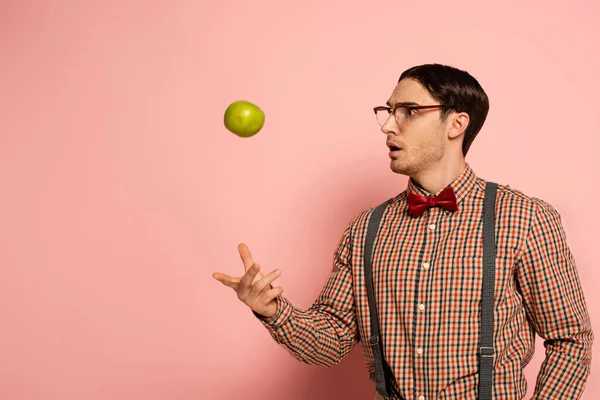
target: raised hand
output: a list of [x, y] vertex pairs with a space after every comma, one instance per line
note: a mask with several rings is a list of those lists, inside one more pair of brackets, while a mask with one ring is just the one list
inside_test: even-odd
[[244, 265], [245, 273], [242, 277], [232, 277], [223, 273], [215, 272], [212, 276], [224, 285], [232, 288], [236, 293], [239, 299], [258, 314], [267, 317], [273, 316], [277, 310], [276, 297], [280, 295], [283, 291], [283, 287], [274, 287], [270, 284], [281, 275], [281, 271], [277, 269], [264, 276], [260, 270], [260, 266], [254, 262], [250, 250], [245, 244], [241, 243], [238, 247], [238, 251]]

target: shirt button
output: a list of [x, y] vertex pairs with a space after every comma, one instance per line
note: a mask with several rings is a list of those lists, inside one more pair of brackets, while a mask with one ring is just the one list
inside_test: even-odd
[[425, 400], [425, 397], [423, 396], [419, 396], [418, 400]]
[[421, 348], [417, 348], [416, 352], [420, 355], [423, 353], [423, 349]]
[[423, 311], [425, 309], [425, 305], [423, 304], [419, 304], [418, 306], [419, 310]]
[[430, 266], [428, 262], [424, 262], [422, 265], [423, 269], [428, 269]]
[[436, 227], [436, 225], [434, 224], [430, 224], [429, 227], [429, 229], [433, 231]]

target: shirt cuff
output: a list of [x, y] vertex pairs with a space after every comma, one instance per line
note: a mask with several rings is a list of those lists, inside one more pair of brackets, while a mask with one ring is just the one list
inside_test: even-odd
[[262, 324], [269, 328], [276, 328], [285, 323], [292, 313], [293, 307], [287, 300], [280, 295], [275, 300], [277, 305], [277, 309], [274, 315], [270, 317], [266, 317], [259, 314], [252, 310], [253, 314], [262, 322]]

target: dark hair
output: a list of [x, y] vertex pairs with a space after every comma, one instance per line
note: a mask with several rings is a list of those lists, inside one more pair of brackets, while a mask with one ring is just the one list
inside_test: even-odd
[[398, 81], [408, 78], [413, 78], [423, 85], [432, 97], [446, 106], [442, 109], [442, 120], [444, 120], [451, 111], [464, 112], [469, 115], [470, 121], [464, 133], [463, 148], [463, 155], [466, 155], [473, 141], [482, 127], [487, 116], [489, 108], [489, 100], [486, 93], [475, 78], [465, 71], [449, 66], [437, 64], [426, 64], [413, 67], [403, 72]]

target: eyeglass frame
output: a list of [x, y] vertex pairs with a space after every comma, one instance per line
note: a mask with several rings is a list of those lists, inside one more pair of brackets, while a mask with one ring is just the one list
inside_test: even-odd
[[[405, 108], [408, 114], [412, 110], [431, 109], [438, 108], [442, 108], [446, 106], [445, 104], [437, 105], [409, 105], [405, 103], [403, 104], [396, 104], [393, 108], [388, 106], [377, 106], [373, 108], [377, 120], [377, 112], [380, 110], [388, 110], [388, 119], [393, 114], [396, 121], [396, 114], [395, 116], [396, 109], [401, 108]], [[381, 126], [385, 125], [379, 123], [379, 119], [377, 123]], [[408, 116], [411, 117], [410, 113]]]

